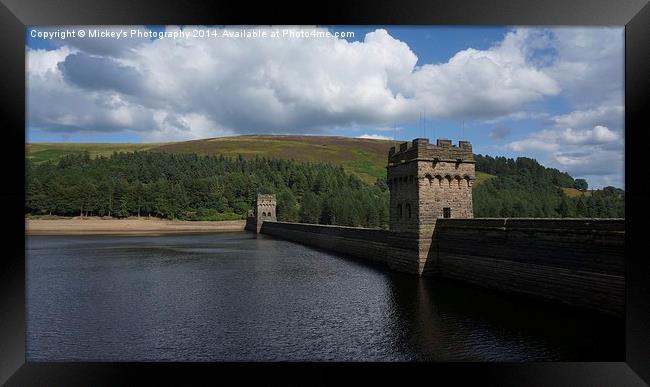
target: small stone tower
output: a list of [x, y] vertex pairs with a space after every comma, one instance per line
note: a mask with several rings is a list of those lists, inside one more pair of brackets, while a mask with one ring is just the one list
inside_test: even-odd
[[398, 148], [392, 147], [388, 153], [387, 180], [390, 192], [389, 225], [393, 235], [388, 243], [396, 248], [393, 259], [395, 268], [410, 272], [416, 272], [421, 275], [428, 271], [436, 271], [435, 262], [430, 262], [431, 242], [437, 218], [473, 218], [472, 186], [475, 179], [475, 165], [471, 144], [466, 141], [460, 141], [457, 146], [452, 144], [450, 140], [438, 139], [436, 145], [430, 144], [426, 138], [418, 138], [410, 142], [401, 143]]
[[258, 194], [256, 200], [255, 206], [252, 212], [249, 212], [246, 224], [246, 229], [253, 232], [259, 233], [264, 221], [277, 221], [276, 212], [276, 208], [277, 204], [275, 195], [273, 194], [268, 195], [262, 194]]

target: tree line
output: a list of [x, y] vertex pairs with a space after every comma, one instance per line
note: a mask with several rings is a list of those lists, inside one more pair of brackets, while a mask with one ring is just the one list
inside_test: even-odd
[[342, 167], [325, 164], [301, 163], [289, 160], [258, 158], [252, 159], [205, 156], [151, 152], [120, 153], [105, 157], [91, 158], [88, 153], [67, 155], [56, 162], [34, 163], [27, 160], [26, 212], [30, 214], [48, 214], [66, 216], [108, 216], [121, 218], [131, 216], [152, 216], [171, 219], [194, 220], [219, 220], [242, 219], [253, 206], [257, 193], [274, 193], [277, 197], [277, 218], [284, 221], [332, 224], [366, 227], [388, 227], [388, 193], [385, 184], [365, 185], [356, 176], [346, 173]]
[[[251, 159], [152, 152], [121, 153], [91, 158], [88, 153], [68, 155], [55, 162], [34, 163], [27, 159], [26, 213], [37, 215], [130, 217], [135, 216], [152, 216], [170, 219], [195, 220], [221, 220], [242, 219], [253, 206], [257, 193], [275, 193], [277, 198], [277, 218], [282, 221], [388, 228], [389, 190], [383, 178], [372, 185], [365, 184], [354, 175], [348, 173], [341, 167], [328, 164], [304, 163], [288, 160], [260, 158]], [[513, 159], [476, 155], [476, 170], [496, 176], [474, 187], [474, 217], [624, 217], [624, 190], [612, 187], [591, 191], [577, 197], [568, 197], [561, 188], [587, 189], [586, 183], [556, 169], [547, 168], [530, 158]]]

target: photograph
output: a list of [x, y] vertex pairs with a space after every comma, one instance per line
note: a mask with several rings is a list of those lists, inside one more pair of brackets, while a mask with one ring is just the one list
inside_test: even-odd
[[29, 25], [25, 27], [25, 358], [30, 362], [626, 362], [625, 26], [459, 25], [243, 25]]

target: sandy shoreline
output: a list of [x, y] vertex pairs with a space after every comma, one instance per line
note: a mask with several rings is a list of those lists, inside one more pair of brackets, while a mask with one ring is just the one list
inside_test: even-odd
[[218, 232], [235, 231], [244, 231], [245, 220], [225, 221], [192, 221], [164, 220], [153, 218], [104, 219], [92, 218], [54, 219], [25, 219], [25, 229], [26, 235], [81, 235], [104, 234], [152, 234], [175, 233]]

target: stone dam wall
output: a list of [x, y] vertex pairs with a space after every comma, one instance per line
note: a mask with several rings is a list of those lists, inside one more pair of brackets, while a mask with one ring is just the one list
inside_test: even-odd
[[263, 222], [260, 233], [273, 236], [278, 238], [301, 243], [306, 245], [313, 246], [338, 253], [383, 264], [386, 260], [386, 240], [390, 232], [386, 230], [336, 226], [280, 222]]
[[622, 316], [624, 312], [625, 289], [624, 272], [624, 250], [625, 228], [624, 219], [439, 219], [434, 233], [431, 256], [435, 257], [439, 275], [513, 293], [526, 294], [571, 305]]
[[[527, 295], [546, 300], [620, 316], [624, 314], [624, 248], [625, 228], [623, 219], [437, 219], [424, 274], [436, 275], [520, 295]], [[261, 225], [261, 233], [386, 265], [399, 270], [400, 266], [393, 265], [396, 246], [389, 246], [392, 232], [385, 230], [266, 221]], [[403, 254], [411, 254], [411, 250], [405, 250]]]

